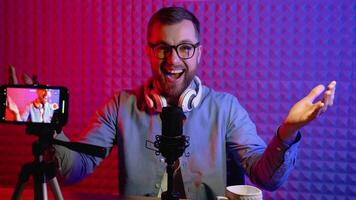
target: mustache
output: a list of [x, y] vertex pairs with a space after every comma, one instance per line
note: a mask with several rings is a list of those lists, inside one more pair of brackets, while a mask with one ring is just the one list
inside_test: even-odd
[[177, 68], [179, 69], [186, 68], [185, 64], [175, 64], [177, 65], [173, 64], [169, 64], [165, 59], [160, 65], [160, 69], [161, 71], [165, 71], [165, 68], [168, 67], [173, 66], [173, 68]]
[[184, 63], [176, 64], [170, 64], [166, 61], [168, 60], [163, 60], [161, 64], [160, 65], [161, 68], [164, 68], [166, 66], [181, 67], [185, 67], [185, 64]]

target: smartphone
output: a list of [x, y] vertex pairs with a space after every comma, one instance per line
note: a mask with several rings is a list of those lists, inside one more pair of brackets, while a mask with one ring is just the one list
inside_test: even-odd
[[64, 126], [68, 120], [68, 100], [69, 96], [67, 88], [60, 86], [34, 85], [0, 85], [0, 122], [5, 123], [30, 124], [33, 123], [59, 124]]

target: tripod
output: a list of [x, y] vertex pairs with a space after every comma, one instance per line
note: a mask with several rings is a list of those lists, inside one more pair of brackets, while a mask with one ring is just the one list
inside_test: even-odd
[[32, 153], [34, 157], [33, 161], [25, 164], [22, 166], [21, 171], [19, 175], [18, 181], [11, 199], [13, 200], [17, 200], [21, 199], [21, 195], [25, 186], [28, 181], [30, 176], [33, 175], [34, 185], [34, 200], [48, 200], [47, 185], [46, 186], [47, 179], [50, 184], [53, 193], [56, 200], [64, 200], [57, 180], [55, 175], [56, 171], [56, 165], [54, 161], [47, 163], [43, 160], [43, 151], [47, 148], [46, 141], [42, 141], [41, 138], [32, 144]]
[[105, 148], [94, 145], [76, 142], [68, 142], [59, 140], [52, 138], [55, 131], [60, 134], [62, 127], [57, 124], [32, 124], [27, 126], [26, 133], [39, 136], [39, 139], [32, 144], [32, 153], [34, 157], [33, 161], [23, 165], [13, 194], [11, 200], [20, 200], [23, 190], [31, 175], [33, 176], [34, 184], [34, 200], [47, 200], [48, 198], [46, 181], [48, 180], [55, 198], [57, 200], [63, 200], [59, 185], [55, 175], [56, 173], [56, 165], [55, 161], [46, 162], [44, 153], [50, 148], [52, 148], [52, 144], [55, 144], [63, 146], [75, 151], [103, 158], [105, 157], [107, 152]]

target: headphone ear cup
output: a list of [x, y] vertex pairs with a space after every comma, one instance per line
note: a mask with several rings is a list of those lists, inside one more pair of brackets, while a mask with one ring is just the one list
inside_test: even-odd
[[162, 112], [162, 108], [165, 107], [167, 107], [167, 102], [165, 98], [157, 93], [154, 89], [153, 91], [152, 89], [151, 94], [153, 101], [154, 104], [153, 109], [158, 112]]
[[202, 84], [200, 79], [196, 76], [194, 79], [196, 82], [197, 86], [196, 95], [192, 100], [192, 107], [195, 108], [198, 106], [201, 100], [202, 94]]
[[167, 106], [167, 102], [165, 98], [163, 96], [159, 95], [157, 91], [153, 89], [152, 90], [150, 89], [152, 84], [152, 82], [149, 82], [144, 85], [144, 96], [146, 104], [148, 107], [148, 108], [157, 112], [161, 112], [163, 107], [165, 107]]
[[154, 107], [154, 103], [152, 99], [150, 98], [148, 94], [146, 94], [144, 95], [146, 104], [149, 108], [150, 109], [152, 109]]
[[194, 99], [196, 96], [196, 91], [192, 89], [188, 89], [180, 96], [178, 104], [182, 108], [183, 112], [187, 112], [191, 111], [194, 107], [192, 103]]
[[199, 105], [201, 99], [202, 91], [202, 85], [200, 80], [196, 75], [195, 78], [193, 80], [196, 87], [195, 89], [191, 88], [186, 89], [180, 97], [178, 102], [180, 107], [182, 108], [183, 112], [188, 112], [195, 108]]
[[147, 83], [144, 87], [144, 96], [146, 104], [147, 105], [149, 109], [153, 109], [154, 108], [154, 104], [153, 100], [150, 96], [150, 91], [148, 87], [148, 85]]

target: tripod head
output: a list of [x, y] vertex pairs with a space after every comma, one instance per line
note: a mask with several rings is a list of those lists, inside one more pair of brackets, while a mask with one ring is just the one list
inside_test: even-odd
[[38, 141], [39, 145], [39, 149], [38, 149], [40, 154], [49, 146], [54, 144], [63, 146], [74, 151], [99, 157], [103, 158], [106, 156], [107, 152], [106, 148], [94, 145], [76, 142], [70, 142], [59, 140], [54, 138], [56, 134], [61, 134], [62, 127], [57, 124], [29, 124], [26, 129], [26, 133], [31, 135], [35, 135], [39, 137]]

